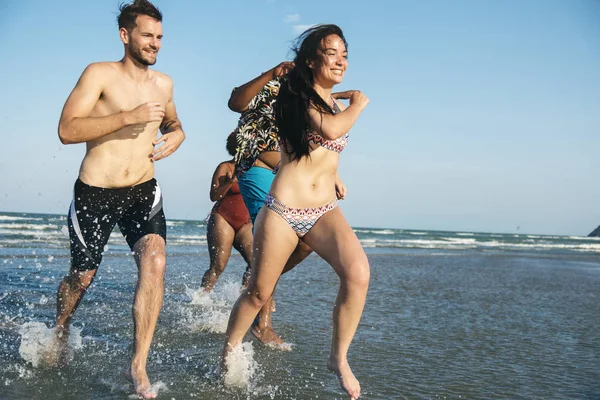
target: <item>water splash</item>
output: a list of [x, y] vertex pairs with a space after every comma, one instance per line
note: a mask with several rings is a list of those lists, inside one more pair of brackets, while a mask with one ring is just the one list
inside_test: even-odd
[[207, 292], [202, 288], [195, 290], [188, 288], [186, 290], [186, 295], [191, 299], [190, 304], [182, 306], [179, 311], [182, 317], [181, 321], [188, 330], [195, 331], [199, 331], [215, 333], [225, 333], [227, 326], [230, 312], [240, 293], [240, 284], [232, 281], [224, 281], [211, 292]]
[[[153, 395], [154, 397], [158, 396], [159, 390], [164, 392], [168, 392], [168, 388], [166, 384], [161, 381], [158, 381], [150, 386], [146, 391], [146, 393]], [[130, 394], [127, 399], [138, 399], [142, 398], [140, 395], [136, 394]]]
[[[58, 344], [54, 328], [48, 328], [44, 323], [38, 322], [29, 322], [22, 324], [19, 328], [19, 333], [21, 336], [21, 343], [19, 349], [20, 356], [34, 367], [49, 366], [48, 362], [54, 353], [58, 351], [57, 346]], [[81, 328], [71, 327], [68, 341], [68, 345], [64, 354], [64, 361], [68, 362], [72, 360], [74, 355], [74, 351], [82, 348]]]
[[254, 359], [254, 350], [252, 344], [248, 342], [246, 342], [241, 345], [234, 348], [232, 350], [227, 356], [225, 360], [226, 372], [223, 376], [223, 381], [225, 385], [229, 387], [249, 390], [254, 386], [256, 382], [253, 382], [253, 378], [257, 373], [259, 368], [258, 364]]

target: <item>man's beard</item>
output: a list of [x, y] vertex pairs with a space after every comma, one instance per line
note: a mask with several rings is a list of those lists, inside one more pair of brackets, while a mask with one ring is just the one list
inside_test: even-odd
[[136, 48], [132, 46], [131, 48], [130, 46], [130, 54], [134, 60], [135, 60], [141, 64], [146, 66], [150, 66], [155, 64], [156, 62], [156, 58], [151, 62], [147, 60], [143, 57], [142, 49]]

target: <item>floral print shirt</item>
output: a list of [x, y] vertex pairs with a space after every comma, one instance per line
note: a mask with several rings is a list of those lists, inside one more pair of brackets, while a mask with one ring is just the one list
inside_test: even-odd
[[280, 151], [278, 131], [275, 123], [273, 107], [279, 92], [280, 84], [279, 80], [275, 79], [268, 82], [264, 87], [250, 102], [247, 110], [243, 112], [235, 129], [237, 146], [235, 158], [236, 170], [236, 177], [244, 174], [256, 161], [261, 154], [266, 151]]

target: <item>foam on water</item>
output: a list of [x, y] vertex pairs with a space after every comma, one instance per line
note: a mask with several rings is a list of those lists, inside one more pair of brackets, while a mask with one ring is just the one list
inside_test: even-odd
[[[28, 322], [21, 325], [18, 332], [21, 336], [21, 343], [19, 349], [19, 353], [23, 359], [34, 367], [45, 366], [45, 358], [51, 348], [55, 339], [55, 329], [46, 327], [45, 323], [37, 322]], [[69, 347], [68, 362], [73, 358], [74, 351], [82, 348], [81, 328], [71, 327], [68, 342]]]

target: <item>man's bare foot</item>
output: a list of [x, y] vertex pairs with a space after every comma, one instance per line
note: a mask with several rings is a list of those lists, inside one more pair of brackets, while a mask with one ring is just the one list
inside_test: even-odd
[[68, 345], [69, 335], [68, 329], [57, 327], [53, 337], [48, 347], [44, 353], [44, 360], [46, 364], [51, 367], [63, 367], [67, 365], [71, 357], [71, 350]]
[[260, 327], [256, 323], [252, 325], [251, 330], [252, 334], [260, 341], [264, 344], [269, 345], [275, 345], [278, 349], [280, 345], [284, 344], [284, 342], [275, 332], [270, 326], [266, 327]]
[[355, 377], [350, 368], [347, 362], [338, 362], [330, 357], [328, 361], [327, 367], [331, 372], [335, 373], [338, 378], [340, 383], [340, 387], [349, 395], [351, 399], [357, 399], [360, 395], [360, 383]]
[[157, 397], [157, 393], [150, 390], [150, 382], [146, 373], [145, 369], [136, 369], [132, 366], [126, 370], [125, 373], [128, 379], [133, 383], [136, 394], [137, 394], [144, 399], [152, 399]]

